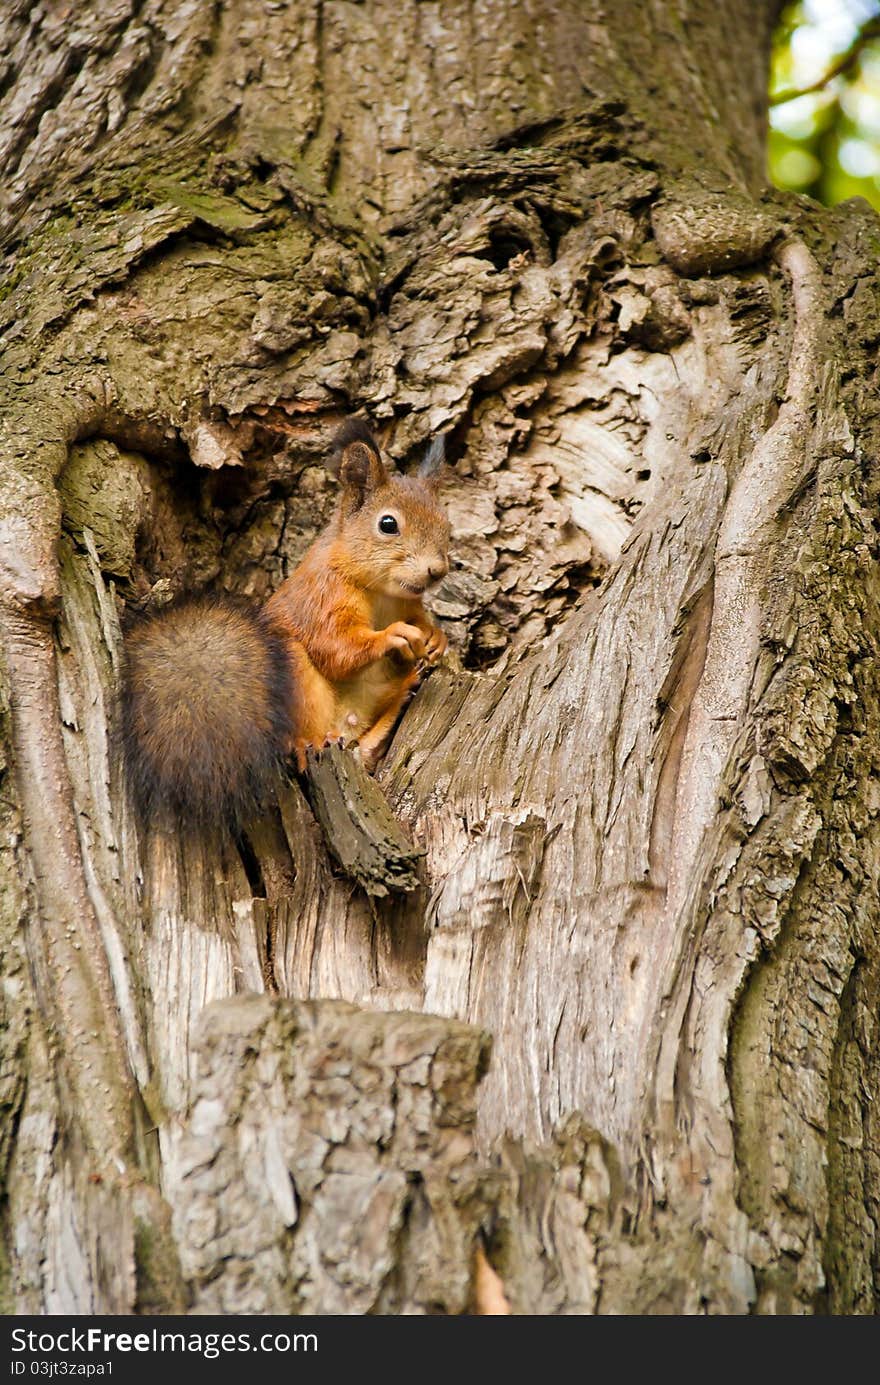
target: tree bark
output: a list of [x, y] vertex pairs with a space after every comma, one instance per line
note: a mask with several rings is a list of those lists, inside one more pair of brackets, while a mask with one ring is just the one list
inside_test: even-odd
[[[0, 296], [0, 619], [5, 657], [2, 918], [3, 1298], [10, 1312], [582, 1312], [874, 1312], [877, 1305], [880, 846], [878, 642], [878, 218], [859, 200], [830, 210], [764, 187], [765, 70], [776, 5], [400, 0], [392, 24], [380, 0], [87, 3], [16, 5], [1, 17], [4, 290]], [[296, 782], [238, 840], [142, 827], [131, 813], [114, 736], [124, 613], [205, 584], [262, 600], [294, 565], [334, 505], [326, 445], [342, 417], [365, 410], [401, 466], [441, 430], [453, 465], [445, 489], [457, 562], [434, 601], [456, 649], [407, 709], [378, 780], [415, 850], [390, 888], [342, 872]]]

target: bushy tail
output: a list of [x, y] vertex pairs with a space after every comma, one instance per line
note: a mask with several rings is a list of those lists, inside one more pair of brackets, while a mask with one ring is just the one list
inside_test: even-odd
[[127, 634], [121, 722], [128, 778], [138, 807], [146, 819], [174, 817], [200, 826], [223, 820], [234, 827], [264, 802], [275, 784], [295, 726], [297, 690], [284, 640], [263, 612], [224, 596], [186, 598], [157, 614], [140, 619]]

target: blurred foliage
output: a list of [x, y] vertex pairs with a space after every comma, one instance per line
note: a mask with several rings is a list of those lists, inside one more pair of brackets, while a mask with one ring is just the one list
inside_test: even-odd
[[777, 186], [809, 195], [829, 205], [859, 194], [880, 211], [880, 0], [799, 0], [786, 6], [774, 39], [770, 92], [769, 175]]

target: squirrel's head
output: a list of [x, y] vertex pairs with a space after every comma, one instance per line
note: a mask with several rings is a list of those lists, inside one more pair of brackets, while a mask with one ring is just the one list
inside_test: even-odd
[[437, 500], [437, 488], [444, 452], [442, 437], [432, 443], [416, 475], [401, 475], [388, 471], [381, 459], [380, 449], [364, 423], [354, 419], [345, 425], [334, 442], [342, 491], [338, 524], [348, 546], [351, 575], [362, 587], [393, 597], [418, 597], [448, 572], [449, 523]]

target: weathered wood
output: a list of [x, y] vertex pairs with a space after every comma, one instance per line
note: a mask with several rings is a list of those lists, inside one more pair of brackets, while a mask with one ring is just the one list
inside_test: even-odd
[[416, 870], [424, 851], [413, 847], [394, 816], [382, 791], [364, 768], [356, 754], [337, 745], [318, 751], [309, 750], [307, 769], [308, 798], [320, 824], [330, 851], [342, 869], [372, 897], [384, 897], [391, 891], [407, 892], [418, 888], [420, 883]]
[[[11, 1115], [0, 1145], [7, 1208], [4, 1301], [19, 1311], [172, 1311], [191, 1303], [297, 1311], [310, 1299], [303, 1265], [342, 1311], [461, 1311], [474, 1307], [480, 1254], [514, 1312], [875, 1312], [880, 1134], [870, 1101], [880, 1055], [880, 865], [876, 383], [878, 219], [858, 202], [830, 211], [762, 188], [766, 56], [776, 4], [401, 1], [389, 32], [386, 4], [145, 4], [88, 3], [72, 26], [47, 6], [8, 5], [0, 15], [3, 292], [0, 296], [0, 613], [5, 634], [0, 890], [0, 1095]], [[463, 666], [438, 668], [410, 704], [377, 779], [397, 822], [375, 817], [371, 786], [339, 751], [312, 767], [313, 798], [372, 894], [336, 869], [297, 783], [239, 839], [140, 828], [132, 817], [111, 730], [123, 610], [207, 584], [262, 599], [298, 559], [334, 504], [326, 441], [351, 409], [367, 410], [402, 466], [438, 431], [448, 435], [455, 567], [435, 596]], [[345, 1203], [345, 1164], [354, 1149], [364, 1204]], [[451, 1045], [457, 1101], [446, 1103], [439, 1056]], [[320, 1223], [294, 1209], [290, 1177], [310, 1205], [325, 1201]]]
[[[461, 1025], [415, 1014], [372, 1015], [340, 1002], [291, 1004], [253, 996], [215, 1003], [204, 1012], [196, 1039], [199, 1073], [180, 1150], [175, 1219], [184, 1272], [193, 1286], [197, 1311], [221, 1313], [348, 1312], [465, 1311], [472, 1295], [473, 1246], [481, 1213], [473, 1145], [476, 1087], [488, 1054], [488, 1037]], [[243, 1140], [228, 1141], [231, 1128], [242, 1130]]]

